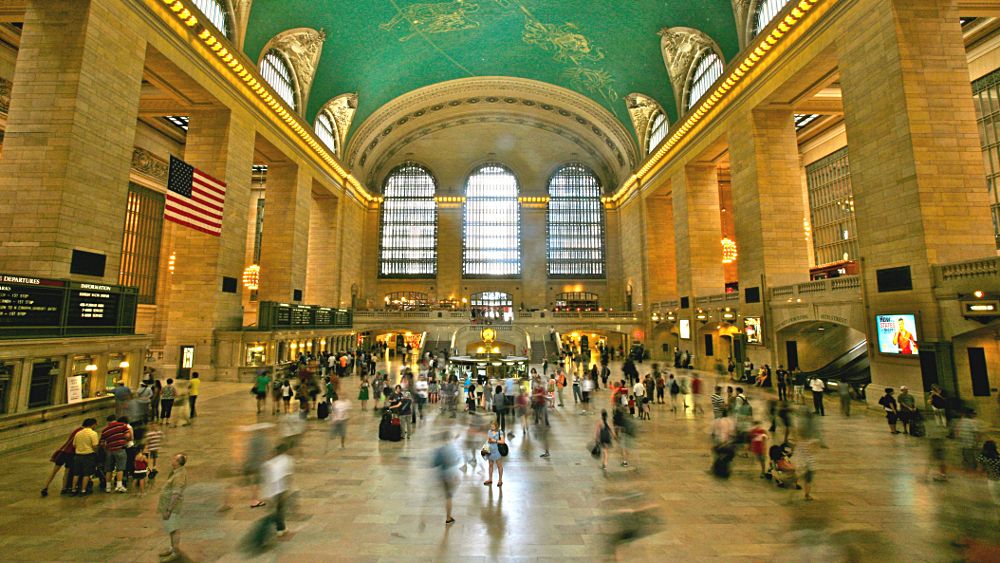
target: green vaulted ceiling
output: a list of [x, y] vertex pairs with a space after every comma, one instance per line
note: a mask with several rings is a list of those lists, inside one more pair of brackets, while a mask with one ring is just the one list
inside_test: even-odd
[[310, 120], [327, 100], [342, 93], [358, 92], [359, 100], [354, 129], [382, 105], [411, 90], [443, 81], [473, 76], [512, 76], [538, 80], [575, 90], [608, 108], [626, 126], [631, 127], [623, 97], [634, 91], [655, 97], [675, 120], [674, 97], [659, 48], [660, 28], [682, 26], [702, 30], [719, 44], [728, 60], [738, 51], [737, 33], [730, 0], [447, 0], [424, 2], [413, 0], [254, 0], [244, 46], [248, 55], [256, 61], [267, 41], [287, 28], [308, 27], [325, 30], [326, 40], [305, 114]]

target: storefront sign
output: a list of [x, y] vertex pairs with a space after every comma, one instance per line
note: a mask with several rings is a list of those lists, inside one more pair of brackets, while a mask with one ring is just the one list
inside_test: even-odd
[[760, 317], [744, 317], [744, 333], [746, 336], [746, 340], [748, 344], [761, 344], [762, 338], [761, 325], [761, 321]]
[[67, 380], [67, 403], [74, 403], [82, 401], [83, 398], [82, 393], [82, 376], [70, 376]]

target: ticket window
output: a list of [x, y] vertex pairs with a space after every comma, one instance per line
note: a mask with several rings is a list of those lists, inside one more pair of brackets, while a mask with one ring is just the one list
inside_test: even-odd
[[245, 356], [246, 366], [251, 367], [261, 367], [266, 365], [266, 348], [263, 344], [257, 343], [246, 345], [246, 352]]
[[9, 403], [15, 365], [12, 363], [0, 363], [0, 415], [9, 413]]
[[109, 394], [117, 385], [119, 381], [125, 382], [126, 385], [129, 385], [127, 374], [129, 365], [124, 354], [110, 354], [107, 364], [106, 374], [104, 378], [104, 391]]
[[54, 405], [58, 377], [60, 373], [60, 362], [51, 360], [35, 361], [32, 366], [28, 400], [28, 408], [36, 408]]
[[72, 361], [70, 377], [80, 377], [81, 385], [81, 395], [84, 399], [103, 394], [104, 388], [95, 391], [93, 388], [93, 381], [90, 376], [95, 370], [86, 370], [87, 366], [92, 365], [93, 359], [87, 356], [75, 356]]

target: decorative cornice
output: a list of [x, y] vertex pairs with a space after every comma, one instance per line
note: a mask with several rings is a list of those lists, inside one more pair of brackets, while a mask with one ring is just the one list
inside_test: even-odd
[[[668, 136], [657, 151], [649, 156], [633, 175], [629, 177], [612, 198], [615, 203], [620, 205], [670, 161], [687, 141], [717, 118], [722, 109], [733, 102], [735, 87], [755, 78], [769, 65], [773, 64], [774, 50], [777, 46], [786, 47], [789, 43], [788, 35], [794, 31], [803, 33], [817, 21], [816, 11], [821, 12], [836, 4], [839, 0], [799, 0], [788, 5], [755, 40], [752, 44], [727, 66], [727, 71], [715, 84], [715, 88], [703, 96], [699, 105], [689, 110], [682, 120], [675, 123]], [[809, 12], [813, 12], [813, 17], [806, 19]]]
[[167, 161], [157, 156], [144, 148], [134, 147], [131, 162], [131, 167], [132, 171], [147, 177], [160, 183], [166, 185], [169, 167]]
[[284, 54], [292, 68], [296, 84], [297, 106], [302, 114], [308, 104], [308, 98], [321, 54], [326, 35], [324, 31], [310, 28], [296, 28], [281, 32], [270, 40], [264, 47], [258, 59], [258, 63], [270, 49], [275, 49]]

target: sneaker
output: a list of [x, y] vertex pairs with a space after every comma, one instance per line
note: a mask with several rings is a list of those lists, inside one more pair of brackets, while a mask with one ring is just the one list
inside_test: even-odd
[[287, 529], [282, 529], [284, 530], [278, 530], [276, 533], [277, 537], [282, 537], [286, 536], [288, 532]]
[[627, 467], [629, 465], [627, 461], [624, 461], [620, 464], [624, 467]]
[[121, 493], [127, 493], [128, 491], [128, 489], [123, 486], [116, 486], [115, 491]]
[[542, 458], [547, 458], [550, 456], [549, 452], [546, 452], [542, 454], [539, 456]]
[[40, 493], [41, 495], [41, 497], [46, 497], [48, 496], [48, 492], [46, 488], [42, 488]]
[[105, 492], [108, 493], [112, 492], [112, 486], [109, 482], [109, 484], [107, 484], [105, 488]]

